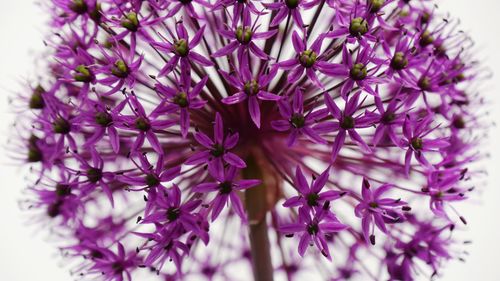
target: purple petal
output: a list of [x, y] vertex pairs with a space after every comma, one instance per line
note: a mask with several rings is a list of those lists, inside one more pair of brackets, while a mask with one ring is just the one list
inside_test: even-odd
[[218, 195], [214, 200], [213, 202], [212, 215], [211, 217], [212, 221], [216, 221], [215, 220], [219, 215], [223, 209], [228, 199], [228, 196], [226, 195]]
[[302, 194], [307, 194], [309, 191], [309, 186], [306, 179], [305, 178], [300, 167], [301, 166], [297, 166], [295, 176], [295, 182], [294, 180], [295, 188]]
[[281, 96], [277, 95], [264, 91], [259, 91], [259, 93], [257, 95], [258, 98], [262, 100], [275, 101], [277, 101], [281, 99]]
[[223, 104], [235, 104], [245, 100], [247, 97], [247, 96], [244, 92], [240, 92], [230, 96], [226, 97], [221, 100]]
[[343, 144], [344, 144], [346, 135], [346, 131], [341, 129], [335, 139], [332, 149], [332, 162], [336, 162], [335, 161], [338, 155]]
[[214, 137], [216, 142], [220, 144], [223, 142], [224, 134], [224, 130], [222, 118], [219, 113], [220, 112], [216, 112], [215, 124], [214, 129]]
[[210, 192], [218, 190], [218, 184], [214, 183], [201, 183], [193, 188], [193, 192], [197, 192], [202, 193]]
[[271, 122], [271, 126], [274, 127], [272, 128], [278, 131], [287, 131], [289, 130], [291, 126], [290, 127], [290, 122], [286, 120], [276, 120]]
[[248, 105], [249, 113], [251, 117], [252, 120], [257, 127], [258, 128], [260, 128], [260, 109], [258, 101], [256, 97], [255, 96], [251, 96], [249, 99]]
[[208, 162], [208, 160], [211, 154], [210, 155], [210, 151], [201, 151], [189, 157], [185, 162], [186, 165], [195, 165]]
[[235, 167], [240, 168], [245, 168], [246, 166], [245, 162], [239, 157], [235, 154], [230, 152], [228, 152], [224, 154], [223, 159], [229, 164]]
[[206, 148], [211, 149], [212, 149], [215, 144], [206, 134], [199, 132], [194, 135], [194, 136], [197, 142], [199, 143]]

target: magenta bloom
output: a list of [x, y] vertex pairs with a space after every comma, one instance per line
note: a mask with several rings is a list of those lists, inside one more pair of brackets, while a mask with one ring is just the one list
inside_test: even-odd
[[327, 181], [329, 176], [329, 172], [330, 168], [328, 168], [316, 179], [311, 183], [311, 186], [308, 184], [299, 166], [296, 168], [295, 188], [299, 191], [300, 195], [292, 197], [285, 201], [283, 205], [285, 207], [294, 207], [301, 206], [305, 208], [311, 208], [322, 207], [326, 201], [327, 202], [340, 198], [344, 193], [332, 190], [321, 192]]
[[324, 95], [325, 101], [330, 113], [337, 121], [329, 121], [315, 126], [315, 129], [320, 132], [338, 132], [335, 138], [332, 149], [332, 161], [335, 161], [338, 156], [338, 154], [345, 142], [346, 135], [349, 134], [350, 138], [367, 153], [372, 151], [355, 129], [360, 128], [365, 128], [371, 126], [373, 122], [371, 116], [360, 114], [357, 116], [353, 116], [362, 104], [359, 103], [360, 91], [351, 97], [349, 99], [346, 103], [343, 111], [341, 111], [331, 97], [327, 94]]
[[303, 0], [281, 0], [274, 3], [267, 3], [263, 4], [266, 8], [270, 10], [277, 11], [275, 16], [272, 20], [270, 24], [271, 26], [275, 26], [280, 24], [287, 16], [292, 18], [295, 24], [300, 28], [303, 28], [304, 24], [301, 14], [301, 9], [309, 9], [313, 7], [320, 2], [317, 0], [313, 0], [308, 2]]
[[423, 153], [437, 151], [450, 145], [449, 143], [445, 138], [431, 139], [426, 136], [436, 128], [429, 128], [430, 123], [432, 122], [433, 116], [431, 115], [422, 120], [412, 121], [408, 115], [403, 124], [403, 131], [404, 139], [401, 140], [400, 146], [407, 147], [407, 151], [405, 155], [405, 171], [408, 175], [413, 154], [419, 163], [426, 167], [430, 167], [430, 164]]
[[171, 57], [165, 65], [160, 71], [158, 75], [163, 76], [168, 74], [175, 69], [180, 61], [181, 72], [189, 71], [191, 67], [190, 64], [193, 63], [199, 64], [202, 66], [213, 66], [212, 62], [200, 54], [192, 50], [194, 48], [200, 43], [205, 27], [203, 27], [196, 33], [192, 39], [189, 38], [188, 32], [182, 23], [178, 23], [176, 26], [176, 36], [171, 36], [173, 37], [172, 41], [153, 43], [153, 45], [160, 50], [171, 54]]
[[267, 86], [276, 75], [276, 69], [271, 69], [268, 74], [261, 74], [258, 79], [254, 79], [248, 65], [242, 64], [240, 68], [240, 73], [235, 77], [229, 75], [228, 73], [221, 71], [222, 76], [228, 81], [230, 85], [238, 89], [238, 92], [221, 100], [224, 104], [228, 104], [230, 105], [242, 102], [248, 99], [248, 110], [254, 124], [260, 129], [261, 110], [260, 109], [259, 100], [266, 101], [276, 101], [281, 99], [281, 97], [265, 90]]
[[42, 229], [49, 229], [73, 275], [95, 281], [179, 280], [273, 281], [278, 278], [289, 280], [402, 280], [431, 279], [440, 275], [447, 260], [462, 259], [464, 244], [454, 233], [458, 225], [468, 223], [456, 203], [466, 204], [482, 185], [484, 172], [478, 163], [485, 155], [483, 140], [491, 124], [484, 109], [484, 91], [478, 88], [488, 76], [479, 64], [469, 35], [459, 31], [458, 21], [442, 13], [432, 0], [277, 0], [273, 1], [229, 0], [52, 0], [41, 3], [49, 18], [43, 54], [33, 66], [36, 72], [11, 99], [10, 107], [17, 116], [5, 149], [15, 164], [23, 167], [28, 184], [21, 206]]
[[261, 59], [267, 59], [268, 55], [255, 44], [254, 40], [265, 40], [274, 36], [277, 32], [277, 30], [273, 30], [265, 32], [256, 32], [256, 26], [252, 24], [250, 14], [246, 13], [243, 17], [243, 25], [229, 29], [231, 30], [221, 30], [220, 33], [225, 37], [230, 40], [230, 43], [213, 54], [212, 56], [215, 57], [227, 56], [237, 50], [238, 61], [244, 65], [248, 64], [248, 55], [254, 55]]
[[295, 144], [297, 139], [300, 135], [304, 135], [313, 141], [317, 143], [325, 144], [327, 142], [319, 136], [311, 126], [316, 122], [324, 117], [329, 113], [325, 110], [319, 110], [312, 112], [305, 113], [303, 103], [303, 94], [298, 88], [293, 96], [292, 106], [287, 102], [284, 101], [279, 103], [279, 110], [281, 115], [284, 119], [272, 121], [271, 125], [275, 130], [284, 132], [285, 131], [291, 131], [287, 143], [288, 147]]
[[324, 88], [324, 86], [319, 80], [315, 71], [319, 71], [322, 73], [328, 74], [336, 71], [335, 65], [321, 60], [321, 46], [325, 36], [322, 34], [312, 43], [310, 48], [307, 48], [305, 42], [306, 40], [299, 37], [299, 34], [295, 31], [292, 36], [293, 47], [296, 53], [296, 58], [280, 62], [276, 65], [280, 68], [291, 71], [287, 81], [290, 83], [294, 83], [301, 78], [305, 70], [306, 76], [314, 82], [319, 88]]
[[210, 139], [207, 135], [201, 132], [197, 132], [195, 135], [195, 139], [206, 149], [195, 154], [185, 161], [187, 165], [196, 165], [207, 162], [210, 173], [215, 176], [216, 174], [219, 178], [223, 177], [224, 171], [224, 162], [236, 168], [245, 168], [246, 166], [245, 162], [235, 154], [229, 151], [230, 150], [235, 147], [238, 142], [239, 137], [238, 133], [225, 136], [224, 129], [221, 116], [217, 112], [214, 128], [214, 138]]
[[288, 234], [301, 233], [298, 249], [300, 255], [303, 257], [311, 241], [320, 251], [322, 255], [331, 260], [330, 252], [327, 244], [326, 235], [338, 232], [344, 230], [349, 227], [342, 224], [335, 219], [328, 218], [326, 211], [322, 209], [312, 218], [309, 212], [303, 207], [299, 209], [299, 222], [294, 224], [285, 225], [280, 228], [281, 232]]
[[184, 83], [179, 83], [178, 89], [174, 89], [168, 86], [165, 86], [161, 84], [156, 84], [156, 89], [160, 94], [164, 96], [165, 100], [165, 106], [154, 113], [159, 114], [166, 114], [173, 113], [178, 111], [180, 114], [180, 123], [181, 133], [184, 138], [187, 136], [190, 123], [190, 110], [197, 110], [202, 108], [206, 103], [206, 101], [202, 100], [198, 97], [205, 86], [208, 78], [204, 78], [191, 89], [188, 84], [190, 84], [190, 78]]
[[363, 179], [362, 190], [362, 201], [356, 206], [355, 211], [356, 216], [362, 218], [361, 222], [364, 238], [372, 244], [375, 245], [375, 238], [373, 226], [375, 224], [383, 233], [387, 233], [386, 221], [393, 222], [397, 222], [403, 220], [404, 216], [400, 209], [403, 205], [403, 210], [410, 211], [409, 207], [404, 205], [408, 204], [400, 199], [380, 198], [383, 194], [391, 190], [393, 188], [390, 184], [385, 184], [377, 188], [373, 192], [367, 179]]
[[238, 170], [233, 167], [229, 167], [221, 176], [217, 175], [213, 175], [217, 182], [203, 183], [193, 188], [195, 192], [200, 192], [204, 193], [218, 191], [217, 195], [211, 203], [212, 207], [211, 216], [212, 221], [216, 220], [226, 204], [230, 201], [234, 211], [242, 220], [246, 220], [246, 216], [241, 202], [237, 194], [238, 191], [242, 191], [260, 184], [261, 180], [235, 180]]

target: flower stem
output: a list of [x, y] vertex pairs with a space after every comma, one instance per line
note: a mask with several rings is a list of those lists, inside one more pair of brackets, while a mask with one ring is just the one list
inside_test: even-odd
[[[270, 247], [268, 235], [268, 229], [266, 219], [267, 210], [266, 189], [264, 182], [258, 186], [248, 189], [245, 193], [245, 200], [249, 223], [249, 234], [251, 253], [253, 273], [255, 281], [273, 281], [273, 269], [270, 251]], [[246, 158], [247, 168], [243, 170], [243, 177], [251, 179], [263, 179], [262, 172], [256, 160], [253, 156]]]

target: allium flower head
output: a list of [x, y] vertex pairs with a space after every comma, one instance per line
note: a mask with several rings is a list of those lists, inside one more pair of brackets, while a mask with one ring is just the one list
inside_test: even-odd
[[272, 0], [252, 1], [211, 0], [52, 0], [44, 4], [52, 18], [40, 80], [31, 82], [12, 102], [18, 116], [10, 152], [17, 162], [30, 167], [30, 182], [24, 206], [53, 231], [65, 258], [75, 260], [73, 271], [90, 280], [145, 280], [147, 274], [162, 280], [247, 280], [272, 281], [275, 277], [296, 280], [314, 275], [315, 280], [412, 280], [421, 275], [432, 277], [440, 274], [445, 261], [460, 258], [461, 241], [453, 234], [465, 220], [456, 203], [470, 198], [479, 169], [474, 163], [484, 156], [478, 147], [485, 125], [477, 86], [486, 77], [474, 59], [469, 37], [458, 31], [456, 20], [444, 18], [430, 1], [378, 0]]

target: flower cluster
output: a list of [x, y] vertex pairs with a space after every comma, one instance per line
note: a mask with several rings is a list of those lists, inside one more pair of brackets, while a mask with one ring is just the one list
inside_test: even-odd
[[478, 146], [488, 123], [483, 119], [482, 102], [477, 87], [486, 77], [473, 58], [470, 38], [457, 30], [457, 22], [443, 17], [430, 0], [375, 0], [53, 0], [43, 5], [51, 16], [51, 34], [45, 41], [48, 49], [39, 72], [44, 74], [15, 97], [12, 104], [18, 115], [10, 151], [15, 160], [30, 167], [28, 197], [23, 203], [36, 220], [53, 229], [65, 257], [79, 261], [73, 272], [99, 280], [142, 280], [150, 271], [164, 280], [246, 280], [271, 281], [275, 275], [298, 281], [301, 276], [315, 276], [316, 280], [346, 280], [356, 276], [362, 280], [414, 280], [416, 275], [438, 276], [445, 260], [461, 258], [458, 240], [452, 233], [464, 219], [457, 210], [457, 202], [466, 200], [474, 189], [471, 179], [482, 172], [474, 163], [483, 156]]

